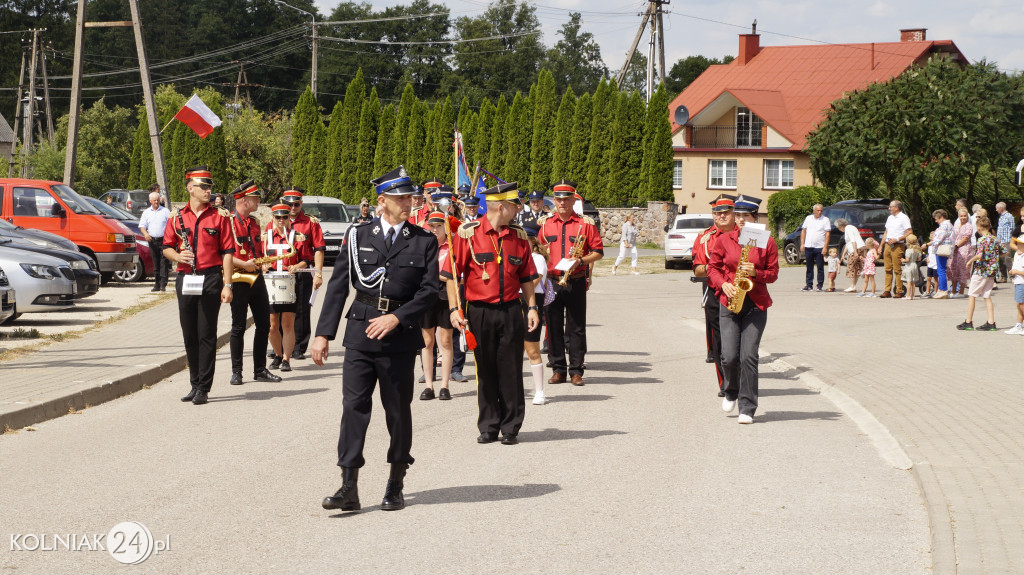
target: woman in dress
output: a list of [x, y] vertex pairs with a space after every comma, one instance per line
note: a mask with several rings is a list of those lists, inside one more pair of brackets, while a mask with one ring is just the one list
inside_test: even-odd
[[863, 268], [862, 259], [859, 252], [860, 248], [864, 247], [864, 241], [856, 227], [849, 224], [848, 220], [842, 218], [838, 218], [835, 223], [838, 230], [844, 234], [844, 247], [840, 259], [845, 260], [847, 267], [847, 275], [850, 279], [850, 286], [843, 291], [848, 293], [856, 291], [859, 276]]
[[954, 226], [953, 248], [952, 255], [948, 263], [948, 278], [955, 292], [950, 298], [964, 298], [964, 291], [970, 282], [970, 274], [966, 267], [966, 263], [973, 255], [974, 249], [971, 242], [975, 230], [970, 222], [969, 211], [965, 208], [961, 208], [958, 212], [958, 226]]

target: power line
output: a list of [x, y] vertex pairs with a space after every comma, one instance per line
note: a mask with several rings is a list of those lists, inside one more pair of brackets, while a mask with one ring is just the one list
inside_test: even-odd
[[527, 32], [519, 33], [477, 38], [447, 40], [433, 41], [398, 41], [376, 40], [366, 40], [348, 39], [325, 36], [320, 36], [320, 40], [328, 40], [340, 42], [363, 44], [388, 45], [426, 45], [455, 44], [520, 37], [540, 34], [540, 30]]

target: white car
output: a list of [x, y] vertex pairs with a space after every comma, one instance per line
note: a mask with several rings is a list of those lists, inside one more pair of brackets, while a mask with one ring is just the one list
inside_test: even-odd
[[[332, 266], [340, 251], [345, 235], [354, 220], [351, 216], [353, 206], [348, 206], [336, 198], [321, 196], [304, 196], [303, 201], [303, 211], [308, 215], [317, 217], [320, 221], [321, 228], [323, 232], [326, 246], [325, 255], [325, 266]], [[358, 206], [354, 206], [354, 212], [358, 214]]]
[[713, 224], [713, 216], [709, 214], [682, 214], [677, 216], [668, 231], [665, 240], [665, 269], [673, 269], [688, 264], [692, 265], [694, 241], [698, 234]]
[[73, 307], [77, 286], [72, 268], [63, 260], [51, 256], [9, 248], [0, 248], [0, 266], [4, 271], [11, 288], [15, 289], [17, 298], [12, 315], [6, 322], [15, 321], [24, 313], [57, 311]]

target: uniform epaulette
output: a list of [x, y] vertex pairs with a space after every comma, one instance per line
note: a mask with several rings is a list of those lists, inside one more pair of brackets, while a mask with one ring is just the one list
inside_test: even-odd
[[309, 220], [314, 223], [320, 223], [320, 220], [315, 216], [308, 216]]
[[458, 228], [458, 236], [464, 239], [470, 239], [475, 232], [475, 228], [479, 226], [480, 224], [479, 220], [476, 220], [464, 223]]
[[709, 241], [713, 234], [706, 233], [701, 236], [701, 238], [700, 243], [703, 244], [707, 243]]
[[222, 217], [229, 218], [232, 214], [228, 210], [222, 207], [221, 208], [217, 208], [218, 210], [218, 214]]
[[544, 224], [549, 217], [548, 215], [544, 215], [540, 217], [539, 217], [536, 222], [539, 227], [544, 225]]
[[519, 239], [523, 240], [527, 240], [528, 238], [527, 234], [524, 228], [518, 225], [509, 223], [507, 227], [515, 232]]
[[595, 221], [592, 217], [585, 215], [583, 217], [582, 215], [582, 220], [586, 223], [590, 225], [596, 225]]
[[179, 213], [179, 209], [175, 208], [170, 214], [169, 218], [174, 218], [178, 217]]

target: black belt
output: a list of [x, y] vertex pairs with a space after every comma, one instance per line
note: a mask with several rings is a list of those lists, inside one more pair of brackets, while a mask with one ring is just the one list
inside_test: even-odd
[[515, 299], [499, 303], [490, 303], [478, 301], [469, 301], [470, 306], [492, 309], [504, 309], [514, 305], [517, 306], [523, 305], [520, 299]]
[[355, 300], [370, 306], [384, 313], [388, 313], [398, 309], [409, 301], [403, 301], [381, 297], [376, 297], [357, 291], [355, 295]]
[[[192, 272], [192, 274], [197, 275], [207, 275], [220, 274], [222, 271], [222, 266], [215, 266]], [[179, 271], [178, 274], [181, 275], [190, 275], [190, 272], [185, 272]]]

